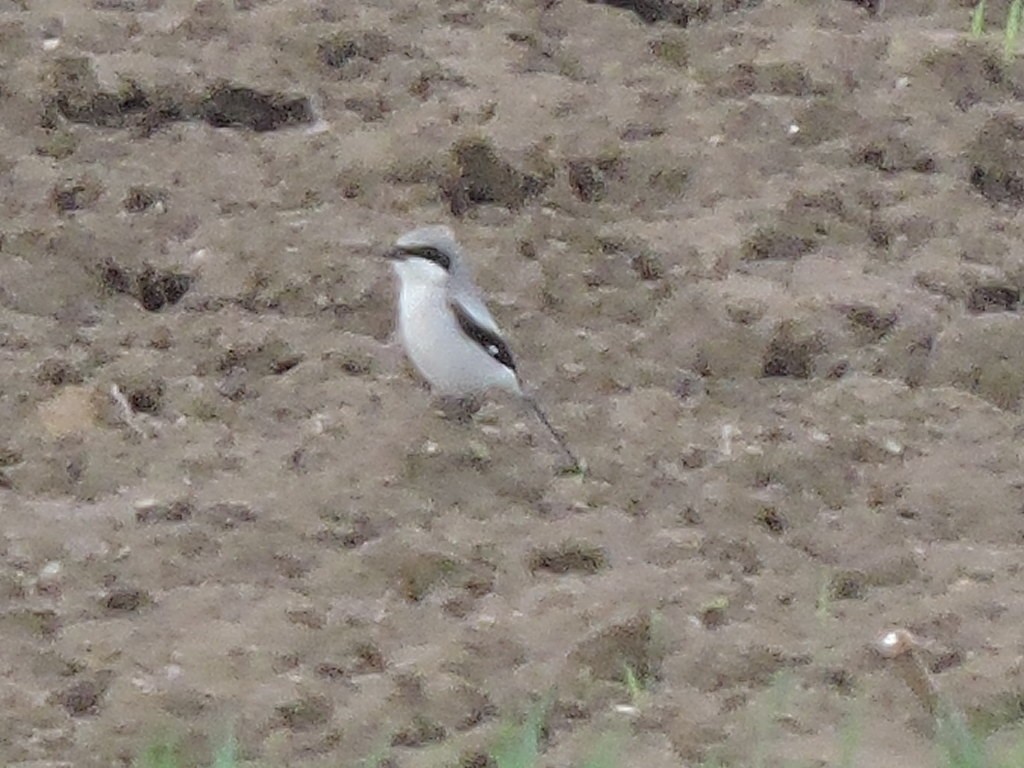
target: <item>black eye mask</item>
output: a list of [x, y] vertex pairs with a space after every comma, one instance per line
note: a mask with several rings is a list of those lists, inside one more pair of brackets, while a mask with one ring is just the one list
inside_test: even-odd
[[415, 257], [422, 258], [437, 264], [445, 270], [449, 270], [451, 265], [451, 260], [448, 254], [436, 248], [428, 246], [413, 246], [415, 247], [402, 248], [401, 253], [406, 257]]

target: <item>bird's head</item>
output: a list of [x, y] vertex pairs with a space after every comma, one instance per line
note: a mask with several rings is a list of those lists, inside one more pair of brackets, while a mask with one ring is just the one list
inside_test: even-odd
[[400, 279], [428, 283], [441, 284], [447, 282], [459, 263], [460, 253], [458, 245], [451, 230], [444, 226], [429, 226], [413, 230], [402, 235], [386, 254]]

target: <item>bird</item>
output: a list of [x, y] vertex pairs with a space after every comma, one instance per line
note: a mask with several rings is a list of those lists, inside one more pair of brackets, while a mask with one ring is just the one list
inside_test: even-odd
[[414, 229], [401, 235], [386, 253], [398, 282], [397, 315], [398, 335], [406, 355], [433, 392], [443, 399], [477, 399], [493, 389], [512, 394], [528, 405], [575, 468], [583, 466], [561, 434], [552, 424], [537, 400], [524, 386], [509, 345], [484, 300], [452, 230], [445, 225], [431, 225]]

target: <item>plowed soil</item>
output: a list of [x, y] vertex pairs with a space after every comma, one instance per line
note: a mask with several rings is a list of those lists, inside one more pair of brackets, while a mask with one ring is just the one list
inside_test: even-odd
[[[229, 729], [251, 765], [481, 766], [500, 732], [537, 702], [547, 702], [541, 764], [575, 766], [602, 752], [629, 766], [934, 765], [930, 716], [871, 645], [889, 627], [910, 628], [939, 689], [999, 751], [1019, 741], [1024, 697], [1024, 418], [1024, 250], [1024, 59], [1004, 60], [1000, 30], [1007, 3], [990, 0], [986, 35], [970, 38], [968, 6], [953, 0], [894, 0], [877, 9], [839, 0], [638, 3], [642, 12], [579, 0], [304, 2], [297, 0], [0, 0], [0, 763], [23, 766], [129, 766], [148, 745], [173, 741], [187, 765], [206, 764]], [[496, 397], [469, 423], [442, 419], [392, 341], [394, 286], [382, 251], [403, 231], [430, 222], [453, 226], [529, 381], [590, 470], [563, 474], [554, 444], [518, 404]]]

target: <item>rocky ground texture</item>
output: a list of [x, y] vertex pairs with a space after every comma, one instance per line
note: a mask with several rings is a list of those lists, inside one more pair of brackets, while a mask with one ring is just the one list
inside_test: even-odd
[[[187, 764], [204, 764], [229, 727], [251, 765], [484, 766], [496, 736], [536, 701], [547, 700], [542, 764], [579, 766], [602, 744], [628, 765], [840, 765], [931, 765], [935, 751], [929, 716], [871, 645], [891, 625], [913, 630], [937, 685], [998, 751], [1020, 742], [1024, 694], [1023, 466], [1024, 58], [1003, 59], [999, 29], [1007, 3], [989, 0], [987, 35], [969, 38], [969, 6], [956, 0], [588, 3], [581, 0], [302, 2], [295, 0], [0, 0], [0, 763], [23, 766], [127, 766], [155, 739], [175, 740]], [[469, 424], [441, 420], [391, 341], [394, 285], [380, 253], [402, 230], [435, 221], [451, 225], [464, 243], [528, 379], [590, 468], [586, 476], [560, 474], [551, 441], [516, 403], [495, 399]]]

